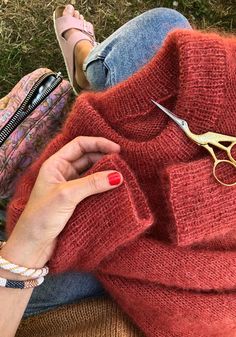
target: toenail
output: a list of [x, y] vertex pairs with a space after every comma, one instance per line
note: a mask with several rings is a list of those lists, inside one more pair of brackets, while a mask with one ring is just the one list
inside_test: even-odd
[[66, 10], [72, 12], [74, 9], [74, 7], [70, 4], [69, 4], [66, 6]]

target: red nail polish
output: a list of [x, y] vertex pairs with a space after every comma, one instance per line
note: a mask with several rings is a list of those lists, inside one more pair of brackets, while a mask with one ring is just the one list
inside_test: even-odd
[[112, 173], [108, 174], [108, 178], [109, 184], [113, 186], [115, 185], [119, 185], [119, 184], [121, 181], [121, 177], [119, 173], [117, 172]]

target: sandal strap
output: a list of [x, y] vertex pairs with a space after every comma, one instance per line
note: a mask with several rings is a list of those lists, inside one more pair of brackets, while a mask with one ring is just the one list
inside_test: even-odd
[[94, 47], [95, 40], [92, 37], [87, 35], [87, 34], [82, 32], [78, 30], [72, 34], [71, 35], [67, 41], [66, 41], [68, 45], [70, 45], [71, 50], [73, 50], [74, 52], [75, 45], [82, 40], [86, 40], [91, 42]]
[[91, 23], [84, 20], [69, 16], [65, 15], [66, 16], [62, 16], [56, 19], [56, 21], [58, 32], [61, 36], [68, 30], [73, 28], [78, 30], [89, 35], [94, 38], [94, 31], [93, 26]]

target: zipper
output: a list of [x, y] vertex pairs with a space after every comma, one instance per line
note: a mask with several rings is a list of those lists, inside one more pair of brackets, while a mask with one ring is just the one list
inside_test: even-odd
[[[60, 72], [57, 73], [51, 72], [41, 76], [35, 84], [34, 84], [24, 100], [20, 106], [4, 127], [0, 130], [0, 147], [10, 135], [22, 122], [53, 90], [62, 82], [62, 76]], [[38, 87], [41, 85], [46, 78], [54, 75], [55, 77], [55, 81], [43, 92], [41, 96], [30, 105], [27, 107], [28, 103], [29, 103]]]

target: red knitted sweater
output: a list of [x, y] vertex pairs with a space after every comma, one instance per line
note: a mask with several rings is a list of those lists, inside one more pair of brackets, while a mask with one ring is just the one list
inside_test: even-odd
[[41, 156], [30, 168], [19, 182], [15, 195], [8, 207], [7, 226], [10, 233], [24, 208], [42, 163], [65, 144], [78, 135], [102, 136], [121, 144], [122, 151], [120, 155], [106, 156], [87, 173], [107, 169], [116, 169], [124, 175], [125, 183], [118, 189], [88, 198], [79, 204], [61, 235], [50, 265], [54, 273], [70, 269], [93, 271], [114, 298], [144, 332], [149, 337], [236, 337], [236, 187], [225, 187], [216, 182], [212, 174], [212, 161], [207, 152], [189, 140], [178, 127], [151, 103], [150, 99], [154, 99], [170, 109], [178, 116], [187, 120], [193, 133], [212, 131], [236, 136], [236, 39], [193, 31], [177, 30], [169, 34], [162, 48], [152, 60], [137, 73], [122, 83], [104, 92], [98, 93], [85, 93], [78, 98], [61, 131], [45, 149]]

